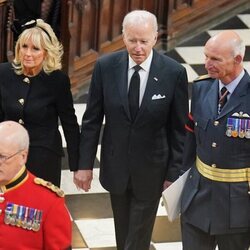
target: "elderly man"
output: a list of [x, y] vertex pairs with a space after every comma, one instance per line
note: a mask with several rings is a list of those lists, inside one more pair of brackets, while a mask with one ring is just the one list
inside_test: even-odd
[[250, 215], [250, 198], [249, 194], [250, 170], [250, 77], [243, 67], [245, 48], [239, 35], [233, 31], [223, 31], [208, 40], [204, 48], [205, 64], [209, 76], [200, 78], [193, 84], [192, 97], [192, 105], [189, 124], [186, 125], [188, 131], [184, 163], [188, 167], [192, 167], [184, 190], [182, 204], [182, 237], [184, 250], [214, 250], [217, 244], [220, 250], [247, 250], [249, 245]]
[[101, 149], [100, 174], [100, 181], [103, 187], [110, 192], [111, 201], [114, 218], [117, 246], [117, 250], [144, 250], [149, 249], [151, 237], [160, 197], [163, 189], [170, 185], [180, 174], [185, 132], [184, 126], [188, 108], [187, 75], [184, 67], [172, 59], [157, 52], [153, 48], [156, 43], [158, 34], [157, 20], [155, 15], [145, 10], [135, 10], [127, 14], [124, 18], [122, 27], [123, 31], [123, 39], [126, 49], [103, 56], [96, 63], [91, 82], [87, 107], [82, 120], [79, 169], [74, 176], [74, 183], [87, 192], [91, 186], [93, 166], [104, 115], [105, 121]]
[[68, 211], [64, 202], [62, 190], [50, 183], [34, 176], [26, 170], [25, 165], [28, 153], [29, 143], [29, 137], [27, 132], [22, 126], [15, 122], [11, 121], [0, 122], [0, 216], [0, 243], [1, 249], [47, 249], [51, 250], [71, 249], [71, 223]]

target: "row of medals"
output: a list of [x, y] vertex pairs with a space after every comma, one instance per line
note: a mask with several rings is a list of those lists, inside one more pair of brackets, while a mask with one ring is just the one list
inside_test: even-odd
[[8, 202], [5, 211], [4, 223], [8, 225], [16, 226], [21, 228], [35, 231], [39, 231], [42, 217], [42, 211], [37, 209], [32, 208], [23, 206]]
[[236, 137], [250, 139], [250, 121], [249, 117], [246, 117], [246, 114], [241, 114], [235, 113], [233, 116], [228, 118], [227, 120], [227, 124], [226, 135], [229, 137]]

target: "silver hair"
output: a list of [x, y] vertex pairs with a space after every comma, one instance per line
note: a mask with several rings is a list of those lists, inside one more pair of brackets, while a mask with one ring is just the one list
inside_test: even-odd
[[148, 11], [144, 10], [135, 10], [130, 12], [124, 17], [124, 19], [122, 25], [122, 32], [124, 33], [125, 30], [127, 26], [133, 25], [144, 24], [150, 22], [152, 23], [152, 26], [155, 32], [159, 31], [158, 30], [158, 25], [156, 16], [152, 13]]
[[242, 58], [244, 58], [245, 52], [245, 45], [242, 39], [241, 38], [236, 40], [233, 40], [233, 55], [234, 57], [238, 55], [241, 55]]

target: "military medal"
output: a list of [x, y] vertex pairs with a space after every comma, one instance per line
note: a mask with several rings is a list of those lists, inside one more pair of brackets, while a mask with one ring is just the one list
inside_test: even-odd
[[21, 227], [24, 229], [32, 230], [36, 232], [39, 231], [41, 223], [42, 217], [42, 211], [37, 209], [27, 207], [8, 202], [5, 211], [4, 223], [8, 225], [17, 226], [17, 227]]
[[233, 118], [233, 127], [232, 134], [231, 132], [232, 137], [237, 137], [238, 135], [239, 123], [239, 119], [237, 118]]
[[28, 230], [32, 230], [32, 226], [33, 222], [35, 209], [33, 208], [29, 208], [29, 211], [27, 223], [27, 228]]
[[7, 203], [7, 208], [6, 206], [5, 212], [4, 223], [8, 225], [9, 223], [10, 225], [11, 216], [13, 208], [13, 203]]
[[35, 218], [32, 226], [32, 230], [37, 232], [38, 230], [39, 232], [41, 221], [42, 215], [42, 211], [40, 210], [36, 210], [35, 214]]
[[[238, 112], [233, 113], [232, 117], [228, 118], [227, 122], [227, 126], [226, 135], [230, 137], [230, 136], [234, 137], [245, 138], [250, 139], [250, 117], [247, 113], [243, 113], [241, 110], [238, 114]], [[230, 126], [232, 127], [230, 130]]]
[[16, 226], [21, 227], [23, 218], [24, 218], [24, 206], [20, 206], [22, 205], [18, 206], [17, 213]]
[[226, 135], [229, 137], [233, 136], [232, 135], [233, 120], [233, 118], [228, 118], [227, 121], [227, 126]]
[[24, 207], [24, 217], [22, 221], [21, 222], [21, 227], [24, 229], [28, 228], [27, 227], [27, 221], [28, 217], [29, 209], [28, 207]]
[[250, 139], [250, 121], [248, 118], [246, 121], [246, 127], [245, 138]]
[[13, 208], [12, 213], [10, 219], [10, 223], [13, 227], [14, 226], [16, 225], [17, 211], [18, 206], [15, 204], [13, 204]]
[[240, 138], [244, 138], [245, 136], [245, 119], [240, 119], [239, 122], [239, 136]]

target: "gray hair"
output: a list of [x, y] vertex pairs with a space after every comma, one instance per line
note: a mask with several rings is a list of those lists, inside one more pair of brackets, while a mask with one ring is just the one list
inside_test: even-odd
[[236, 39], [232, 41], [233, 49], [233, 55], [234, 57], [238, 55], [241, 55], [242, 58], [244, 58], [245, 52], [245, 45], [242, 39], [240, 38], [238, 39], [236, 41]]
[[145, 10], [136, 10], [129, 12], [124, 18], [122, 25], [122, 32], [124, 33], [125, 30], [127, 26], [133, 25], [144, 24], [150, 22], [152, 23], [152, 26], [155, 32], [159, 31], [158, 30], [158, 25], [156, 16], [152, 13]]

